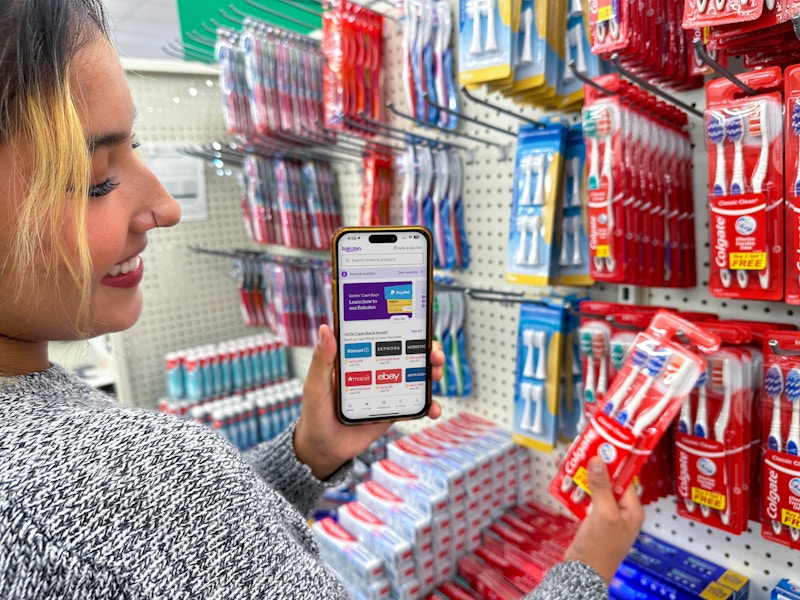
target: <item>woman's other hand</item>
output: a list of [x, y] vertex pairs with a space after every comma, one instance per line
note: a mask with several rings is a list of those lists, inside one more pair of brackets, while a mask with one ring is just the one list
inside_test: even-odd
[[618, 501], [615, 500], [605, 464], [599, 457], [593, 457], [589, 462], [588, 481], [592, 502], [592, 510], [581, 524], [572, 543], [565, 554], [565, 560], [575, 560], [580, 561], [594, 568], [606, 582], [610, 583], [616, 571], [630, 549], [638, 534], [644, 518], [644, 511], [632, 485]]

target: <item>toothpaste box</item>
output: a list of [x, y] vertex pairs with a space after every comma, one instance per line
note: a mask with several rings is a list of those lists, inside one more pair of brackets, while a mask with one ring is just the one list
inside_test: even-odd
[[[699, 596], [687, 593], [664, 581], [650, 575], [640, 569], [635, 565], [624, 560], [613, 577], [617, 584], [611, 586], [609, 593], [610, 597], [619, 597], [622, 593], [627, 593], [623, 598], [629, 597], [638, 600], [643, 600], [653, 598], [664, 598], [670, 600], [696, 600]], [[724, 591], [722, 598], [726, 597]], [[644, 592], [644, 598], [640, 597]]]
[[388, 458], [415, 474], [425, 483], [439, 490], [444, 490], [451, 498], [464, 494], [464, 476], [460, 468], [449, 461], [445, 460], [422, 448], [405, 437], [387, 444], [387, 454]]
[[355, 585], [367, 588], [372, 583], [384, 577], [384, 564], [382, 560], [366, 548], [357, 538], [347, 531], [331, 518], [325, 518], [314, 523], [312, 529], [319, 546], [323, 559], [333, 568], [349, 581]]
[[733, 591], [735, 600], [741, 600], [749, 596], [749, 579], [743, 575], [700, 557], [694, 554], [645, 533], [641, 533], [634, 542], [634, 547], [653, 557], [664, 559], [679, 569], [687, 572], [708, 584], [715, 583], [725, 586]]
[[[636, 569], [640, 575], [661, 583], [689, 597], [696, 597], [713, 598], [721, 600], [734, 600], [738, 597], [734, 591], [716, 582], [709, 582], [694, 573], [689, 569], [664, 558], [654, 557], [634, 546], [627, 555], [625, 560], [627, 565]], [[653, 586], [653, 580], [649, 584]]]
[[350, 600], [388, 600], [391, 596], [391, 589], [388, 580], [384, 579], [378, 580], [365, 587], [357, 587], [339, 575], [339, 580], [341, 581], [348, 593]]
[[416, 556], [432, 551], [432, 524], [431, 519], [418, 511], [398, 496], [392, 493], [374, 480], [359, 483], [355, 488], [356, 498], [401, 536], [411, 541], [414, 547]]
[[449, 497], [444, 490], [434, 488], [424, 482], [415, 474], [388, 458], [377, 461], [371, 465], [371, 475], [373, 479], [395, 494], [407, 501], [418, 510], [431, 517], [449, 510]]
[[800, 600], [800, 583], [794, 583], [788, 579], [783, 579], [776, 584], [771, 593], [771, 600]]
[[413, 562], [414, 553], [411, 541], [402, 537], [393, 529], [381, 520], [363, 504], [357, 501], [353, 501], [339, 507], [337, 513], [338, 521], [346, 530], [350, 532], [370, 550], [384, 560], [385, 564], [397, 569], [406, 563]]

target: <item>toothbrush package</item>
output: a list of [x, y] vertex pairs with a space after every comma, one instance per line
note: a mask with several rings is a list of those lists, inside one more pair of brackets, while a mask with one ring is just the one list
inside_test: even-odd
[[728, 323], [703, 323], [704, 328], [720, 337], [724, 345], [721, 349], [706, 356], [707, 364], [690, 395], [686, 396], [681, 406], [675, 437], [675, 474], [678, 516], [738, 535], [748, 530], [751, 480], [752, 407], [753, 403], [752, 360], [750, 351], [744, 346], [751, 341], [751, 331], [747, 326]]
[[533, 448], [550, 451], [555, 447], [557, 435], [557, 420], [562, 388], [562, 362], [564, 344], [565, 310], [564, 303], [557, 299], [542, 300], [542, 304], [521, 303], [517, 341], [517, 364], [514, 388], [514, 402], [512, 434], [515, 442]]
[[466, 339], [464, 331], [465, 311], [465, 294], [461, 291], [446, 291], [446, 284], [449, 280], [437, 276], [437, 283], [444, 282], [444, 290], [437, 290], [434, 296], [433, 316], [434, 320], [434, 339], [440, 342], [445, 355], [445, 362], [442, 379], [433, 383], [433, 394], [443, 396], [469, 396], [472, 392], [472, 374], [466, 354]]
[[739, 88], [725, 78], [709, 82], [706, 89], [705, 123], [709, 153], [714, 157], [708, 161], [710, 270], [709, 289], [714, 297], [762, 300], [782, 300], [784, 293], [784, 233], [783, 132], [782, 99], [780, 91], [774, 91], [782, 82], [780, 69], [776, 67], [741, 74], [739, 79], [757, 91], [759, 95], [742, 97]]
[[512, 31], [516, 31], [516, 23], [512, 23], [512, 18], [518, 19], [520, 0], [459, 0], [459, 82], [464, 85], [507, 79], [512, 75]]
[[681, 405], [706, 367], [706, 362], [701, 354], [674, 340], [679, 332], [704, 354], [716, 351], [721, 343], [718, 337], [668, 311], [658, 311], [644, 332], [637, 335], [625, 359], [623, 367], [610, 384], [607, 394], [590, 417], [584, 431], [571, 445], [556, 475], [549, 485], [549, 492], [579, 519], [585, 518], [590, 505], [587, 465], [590, 457], [599, 455], [607, 465], [615, 496], [620, 498], [670, 425]]
[[785, 91], [784, 95], [785, 141], [785, 218], [785, 302], [795, 305], [800, 304], [800, 65], [794, 65], [784, 71]]
[[562, 174], [564, 166], [564, 150], [568, 128], [559, 121], [541, 128], [531, 125], [520, 125], [518, 137], [505, 278], [508, 282], [542, 286], [554, 285], [558, 259], [556, 250], [559, 233], [560, 219]]
[[800, 446], [800, 335], [796, 332], [769, 332], [765, 337], [763, 386], [761, 398], [762, 408], [761, 497], [761, 534], [763, 538], [800, 551]]
[[586, 151], [581, 124], [571, 126], [568, 132], [565, 153], [564, 184], [562, 193], [563, 205], [561, 224], [560, 249], [557, 274], [557, 284], [567, 286], [590, 286], [593, 282], [589, 273], [589, 242], [586, 225], [587, 221], [586, 204], [584, 196], [585, 182]]

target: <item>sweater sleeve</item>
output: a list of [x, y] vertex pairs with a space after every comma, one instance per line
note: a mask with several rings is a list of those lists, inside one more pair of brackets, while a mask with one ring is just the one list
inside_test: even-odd
[[547, 574], [545, 578], [524, 600], [604, 600], [608, 598], [608, 590], [605, 583], [597, 572], [589, 566], [581, 562], [575, 561], [567, 561], [554, 566]]
[[260, 444], [243, 454], [244, 459], [258, 475], [296, 507], [301, 514], [308, 515], [317, 501], [326, 489], [339, 485], [345, 481], [352, 467], [352, 460], [345, 464], [325, 481], [318, 480], [312, 473], [310, 468], [298, 460], [294, 450], [293, 439], [296, 421], [274, 438]]

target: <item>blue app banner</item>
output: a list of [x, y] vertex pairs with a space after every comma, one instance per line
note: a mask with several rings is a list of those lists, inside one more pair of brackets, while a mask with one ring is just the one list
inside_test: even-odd
[[364, 342], [362, 343], [348, 343], [344, 345], [344, 359], [366, 358], [370, 357], [372, 354], [371, 342]]
[[407, 368], [405, 371], [405, 379], [407, 383], [417, 382], [421, 382], [425, 381], [427, 369], [424, 367], [419, 368]]

